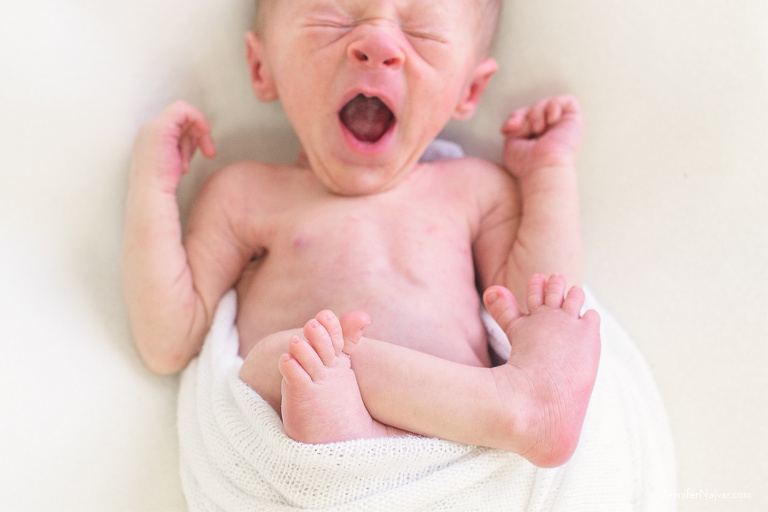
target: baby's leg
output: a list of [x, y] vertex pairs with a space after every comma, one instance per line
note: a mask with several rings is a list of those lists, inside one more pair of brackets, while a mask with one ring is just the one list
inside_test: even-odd
[[289, 351], [290, 341], [293, 336], [302, 334], [302, 329], [292, 329], [271, 334], [260, 340], [252, 347], [246, 356], [239, 375], [240, 379], [244, 382], [263, 398], [278, 414], [280, 414], [281, 398], [281, 387], [282, 377], [278, 368], [278, 363], [281, 356]]
[[506, 332], [512, 344], [512, 354], [507, 364], [492, 368], [471, 367], [391, 344], [365, 338], [359, 343], [350, 343], [344, 349], [350, 356], [362, 395], [370, 413], [379, 421], [416, 434], [511, 451], [522, 455], [536, 465], [548, 467], [565, 463], [575, 450], [584, 416], [595, 380], [600, 351], [599, 318], [594, 311], [578, 315], [584, 300], [583, 292], [576, 287], [564, 298], [565, 280], [557, 275], [548, 281], [542, 276], [535, 276], [528, 285], [528, 315], [522, 314], [509, 289], [494, 286], [487, 290], [484, 299], [490, 313]]
[[281, 411], [283, 422], [287, 435], [297, 441], [312, 444], [337, 442], [363, 438], [382, 437], [399, 433], [372, 419], [362, 400], [356, 377], [351, 367], [349, 356], [343, 352], [345, 340], [355, 344], [362, 334], [363, 323], [358, 322], [360, 317], [347, 319], [343, 329], [340, 320], [330, 311], [323, 311], [305, 325], [303, 332], [306, 339], [294, 335], [290, 342], [289, 353], [282, 356], [279, 362], [279, 370], [283, 377], [281, 388], [282, 394]]
[[530, 447], [521, 454], [538, 466], [555, 466], [566, 462], [575, 450], [596, 377], [600, 353], [599, 317], [595, 311], [589, 311], [583, 316], [579, 315], [585, 299], [581, 288], [573, 287], [565, 297], [565, 279], [557, 274], [548, 280], [539, 274], [529, 281], [527, 289], [528, 315], [522, 315], [509, 290], [495, 286], [486, 291], [484, 299], [489, 311], [506, 332], [511, 342], [512, 350], [508, 363], [493, 369], [499, 390], [518, 403], [521, 392], [527, 397], [527, 423], [532, 427], [521, 433]]

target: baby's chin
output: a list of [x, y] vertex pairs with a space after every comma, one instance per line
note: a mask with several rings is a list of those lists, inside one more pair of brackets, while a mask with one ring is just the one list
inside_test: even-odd
[[[388, 191], [396, 187], [413, 171], [426, 148], [432, 141], [411, 136], [407, 136], [400, 130], [400, 126], [395, 126], [392, 130], [388, 131], [383, 138], [377, 141], [374, 148], [365, 143], [350, 140], [352, 135], [344, 132], [339, 140], [332, 136], [326, 137], [317, 144], [303, 147], [300, 153], [298, 164], [303, 167], [308, 167], [328, 190], [338, 195], [355, 196], [374, 194]], [[360, 149], [357, 144], [363, 144], [369, 152]]]
[[334, 194], [345, 196], [359, 196], [376, 194], [386, 192], [398, 186], [414, 168], [419, 159], [398, 159], [394, 161], [381, 161], [384, 159], [376, 158], [374, 162], [367, 162], [363, 159], [357, 159], [355, 163], [350, 162], [342, 163], [337, 162], [325, 164], [320, 161], [315, 164], [310, 163], [309, 167], [324, 187]]

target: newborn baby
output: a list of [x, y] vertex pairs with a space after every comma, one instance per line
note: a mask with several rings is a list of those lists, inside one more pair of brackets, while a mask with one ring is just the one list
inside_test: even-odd
[[[213, 158], [215, 150], [206, 118], [190, 104], [176, 103], [140, 129], [134, 148], [127, 211], [123, 270], [126, 301], [136, 344], [150, 369], [169, 374], [184, 368], [200, 349], [221, 296], [233, 286], [237, 289], [242, 378], [282, 415], [287, 434], [300, 442], [322, 443], [411, 432], [513, 451], [544, 467], [562, 464], [574, 452], [596, 374], [600, 348], [598, 317], [593, 311], [581, 316], [584, 294], [576, 286], [566, 295], [566, 283], [580, 283], [582, 262], [575, 163], [583, 129], [578, 103], [570, 96], [549, 98], [512, 113], [505, 124], [504, 168], [475, 157], [419, 163], [420, 156], [451, 118], [465, 120], [473, 114], [497, 65], [488, 55], [499, 14], [500, 0], [431, 2], [423, 0], [351, 1], [261, 0], [256, 29], [246, 39], [253, 88], [260, 101], [280, 100], [303, 148], [296, 165], [287, 166], [245, 161], [220, 170], [208, 180], [195, 202], [183, 242], [175, 193], [196, 149]], [[478, 288], [484, 291], [485, 305], [510, 338], [512, 354], [508, 362], [494, 361], [481, 318]]]

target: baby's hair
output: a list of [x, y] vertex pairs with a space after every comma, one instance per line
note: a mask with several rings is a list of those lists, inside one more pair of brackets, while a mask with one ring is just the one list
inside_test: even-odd
[[[483, 10], [478, 27], [479, 31], [479, 49], [482, 57], [488, 56], [492, 49], [499, 29], [503, 0], [485, 0], [479, 8]], [[263, 9], [265, 5], [276, 0], [254, 0], [256, 13], [253, 28], [258, 34], [264, 26], [261, 23], [264, 17]]]
[[481, 8], [486, 12], [481, 13], [481, 21], [479, 25], [480, 35], [480, 45], [481, 57], [484, 57], [491, 53], [498, 34], [501, 20], [503, 0], [486, 0]]
[[263, 14], [260, 10], [265, 2], [258, 0], [254, 0], [255, 8], [255, 14], [253, 22], [253, 26], [252, 28], [255, 33], [260, 33], [262, 29], [261, 21], [263, 18]]

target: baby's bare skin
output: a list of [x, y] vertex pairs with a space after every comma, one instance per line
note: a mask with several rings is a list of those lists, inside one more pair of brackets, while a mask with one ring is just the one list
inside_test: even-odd
[[[179, 273], [195, 280], [196, 308], [211, 312], [204, 317], [194, 314], [195, 324], [210, 317], [228, 282], [236, 283], [240, 301], [237, 322], [242, 336], [240, 351], [245, 360], [240, 376], [279, 411], [288, 403], [301, 404], [302, 386], [283, 385], [289, 372], [283, 353], [300, 360], [290, 342], [313, 312], [329, 306], [335, 311], [366, 309], [376, 319], [365, 333], [372, 337], [356, 353], [355, 375], [366, 412], [376, 419], [369, 434], [404, 430], [515, 451], [542, 465], [562, 464], [575, 449], [578, 428], [550, 429], [551, 436], [541, 434], [538, 418], [569, 384], [567, 373], [542, 373], [538, 386], [555, 390], [549, 397], [533, 394], [538, 385], [510, 387], [504, 402], [498, 403], [497, 369], [490, 370], [485, 335], [479, 319], [476, 283], [483, 289], [500, 283], [514, 292], [520, 304], [526, 304], [525, 275], [537, 268], [576, 268], [568, 275], [579, 276], [578, 221], [571, 206], [575, 194], [573, 162], [554, 151], [541, 150], [549, 144], [560, 149], [579, 137], [578, 111], [572, 99], [565, 97], [512, 114], [503, 129], [507, 137], [506, 159], [520, 182], [515, 182], [502, 168], [477, 159], [464, 159], [417, 165], [397, 187], [367, 196], [339, 196], [325, 190], [308, 168], [245, 163], [222, 170], [206, 183], [193, 210], [183, 248], [189, 267], [178, 271], [143, 265], [147, 250], [137, 251], [140, 239], [126, 245], [125, 266], [139, 265], [150, 271], [144, 279], [125, 283], [137, 293], [129, 304], [151, 315], [134, 326], [146, 329], [167, 323], [162, 309], [176, 304], [165, 300], [147, 307], [145, 290]], [[521, 322], [552, 342], [573, 337], [583, 349], [567, 364], [585, 369], [574, 382], [592, 389], [599, 355], [599, 333], [594, 329], [563, 325], [559, 331], [539, 320]], [[341, 440], [359, 429], [341, 432], [313, 428], [305, 439], [306, 427], [316, 414], [312, 407], [292, 407], [288, 423], [297, 440]], [[136, 338], [149, 365], [164, 361], [157, 369], [183, 364], [201, 340], [177, 344], [175, 350], [158, 344], [144, 345]], [[194, 133], [207, 155], [214, 151], [199, 117], [185, 105], [177, 105], [164, 114], [170, 118], [184, 114], [181, 133]], [[565, 423], [579, 426], [589, 398], [588, 391], [562, 409]], [[141, 197], [144, 204], [172, 205], [174, 186], [159, 183], [159, 191]], [[148, 209], [129, 195], [133, 223]], [[489, 308], [505, 328], [504, 309]], [[160, 119], [146, 130], [176, 126]], [[479, 430], [472, 416], [485, 418], [485, 428]], [[134, 228], [126, 231], [128, 240], [142, 232]], [[311, 400], [315, 405], [324, 403], [323, 392]], [[465, 386], [447, 392], [445, 382]], [[424, 383], [438, 386], [429, 393], [422, 392]], [[133, 173], [134, 182], [152, 178]], [[479, 404], [485, 405], [473, 415], [467, 412]], [[183, 173], [189, 156], [181, 153]], [[174, 237], [159, 231], [165, 243]], [[403, 346], [404, 354], [390, 349]], [[534, 438], [536, 444], [519, 444]]]
[[[485, 161], [467, 158], [419, 165], [397, 188], [373, 196], [347, 197], [329, 194], [306, 168], [243, 166], [227, 170], [218, 177], [219, 181], [238, 179], [238, 186], [226, 188], [212, 182], [207, 188], [224, 188], [231, 196], [210, 198], [222, 207], [226, 219], [243, 219], [240, 224], [228, 220], [225, 224], [238, 226], [229, 245], [249, 247], [248, 252], [258, 255], [244, 270], [238, 284], [238, 329], [241, 341], [240, 354], [246, 360], [240, 376], [279, 411], [280, 376], [277, 372], [277, 356], [288, 351], [288, 339], [321, 308], [340, 313], [363, 309], [372, 319], [365, 332], [367, 337], [382, 340], [470, 366], [490, 367], [486, 334], [479, 315], [480, 302], [475, 283], [475, 242], [494, 233], [495, 244], [511, 246], [519, 219], [518, 186], [502, 169]], [[199, 211], [206, 209], [208, 190], [202, 191], [201, 204], [191, 216], [187, 247], [193, 250], [197, 240], [207, 240], [222, 229]], [[247, 215], [242, 215], [242, 204], [252, 202]]]
[[[544, 466], [562, 464], [574, 450], [589, 399], [599, 354], [598, 322], [594, 311], [582, 320], [579, 314], [584, 295], [575, 287], [565, 300], [566, 280], [557, 274], [548, 280], [536, 275], [527, 285], [524, 303], [531, 316], [523, 315], [508, 290], [495, 288], [493, 296], [506, 299], [493, 302], [486, 298], [488, 309], [514, 342], [513, 356], [507, 364], [492, 370], [490, 381], [459, 366], [445, 366], [435, 360], [421, 360], [411, 353], [398, 353], [364, 339], [362, 351], [357, 351], [358, 367], [366, 365], [364, 353], [370, 347], [378, 355], [372, 359], [380, 363], [384, 357], [393, 358], [387, 368], [399, 367], [398, 373], [376, 378], [370, 363], [355, 381], [348, 356], [352, 351], [341, 352], [339, 327], [332, 313], [324, 310], [303, 327], [303, 338], [286, 332], [259, 342], [247, 358], [240, 376], [282, 413], [287, 433], [294, 439], [312, 443], [340, 441], [406, 431], [443, 436], [469, 443], [492, 445], [525, 454], [531, 461]], [[456, 315], [435, 305], [434, 298], [413, 287], [413, 301], [403, 300], [407, 308], [392, 316], [392, 309], [378, 310], [377, 314], [390, 320], [384, 329], [372, 334], [369, 326], [366, 330], [367, 337], [388, 340], [387, 336], [399, 336], [397, 345], [464, 365], [489, 367], [484, 332], [479, 351], [485, 358], [464, 360], [450, 355], [465, 353], [460, 347], [475, 346], [457, 327], [464, 318], [470, 325], [479, 322], [476, 302]], [[519, 415], [496, 417], [486, 410], [469, 411], [481, 388], [474, 394], [466, 391], [482, 381], [491, 384], [505, 403], [498, 410], [525, 411]], [[507, 227], [516, 226], [516, 209], [510, 200], [494, 205], [493, 189], [471, 190], [468, 180], [457, 189], [488, 198], [491, 211], [506, 211]], [[431, 393], [423, 387], [423, 382], [460, 383], [471, 400], [462, 404], [458, 396], [437, 388]], [[429, 254], [437, 263], [422, 270], [426, 277], [434, 270], [443, 275], [466, 275], [467, 269], [443, 270], [438, 254]], [[486, 428], [468, 428], [465, 420], [449, 426], [444, 419], [464, 416], [488, 419]], [[429, 415], [428, 406], [449, 395], [456, 404], [455, 416], [446, 413], [445, 404]], [[389, 388], [389, 404], [379, 396], [366, 408], [364, 398], [368, 389]], [[512, 115], [506, 129], [524, 135], [528, 131], [518, 113]], [[474, 287], [465, 287], [458, 278], [454, 284], [446, 281], [444, 285], [467, 294], [470, 302], [477, 297]], [[450, 229], [462, 223], [453, 218], [440, 233], [454, 240], [464, 234]], [[436, 319], [432, 330], [420, 330], [420, 316]], [[410, 330], [386, 330], [402, 318], [413, 326]], [[440, 353], [442, 339], [456, 341], [448, 354]], [[492, 166], [479, 183], [494, 184]], [[351, 267], [330, 267], [336, 275], [345, 276]], [[439, 235], [433, 245], [455, 253], [456, 247], [443, 246]], [[375, 264], [382, 251], [374, 251], [370, 258], [360, 259]], [[391, 279], [377, 285], [386, 294], [391, 287]], [[462, 205], [461, 194], [450, 196], [451, 204]], [[466, 161], [436, 163], [437, 167], [455, 164], [467, 166]], [[515, 186], [507, 190], [508, 198], [517, 198]], [[359, 337], [352, 327], [345, 330], [347, 337]], [[274, 368], [277, 355], [280, 375], [264, 368]], [[404, 191], [413, 184], [408, 179], [399, 188]], [[418, 246], [418, 240], [404, 240], [408, 246]], [[498, 439], [490, 441], [488, 432], [497, 432]], [[425, 312], [421, 307], [426, 299], [431, 307]], [[348, 245], [355, 248], [356, 237], [350, 237]], [[403, 378], [409, 375], [419, 376], [414, 382]], [[478, 222], [468, 213], [468, 225]], [[396, 212], [411, 215], [410, 210], [401, 208]], [[386, 225], [385, 218], [373, 224]], [[452, 174], [451, 181], [463, 182]], [[384, 241], [392, 248], [394, 241]], [[350, 279], [352, 289], [358, 284]], [[395, 211], [389, 214], [398, 221]], [[546, 132], [548, 123], [539, 130]]]
[[[375, 195], [360, 197], [345, 197], [328, 193], [307, 168], [244, 166], [229, 172], [240, 177], [240, 187], [230, 189], [234, 197], [220, 195], [214, 200], [224, 208], [233, 205], [227, 217], [243, 219], [232, 234], [231, 244], [250, 246], [249, 251], [257, 256], [244, 270], [237, 286], [239, 302], [238, 327], [241, 337], [241, 354], [244, 358], [258, 341], [273, 333], [301, 326], [323, 308], [340, 313], [364, 309], [372, 319], [365, 335], [473, 366], [489, 366], [485, 333], [478, 315], [479, 301], [474, 278], [473, 244], [493, 220], [495, 229], [506, 231], [499, 244], [511, 245], [519, 217], [518, 191], [514, 181], [499, 167], [473, 158], [418, 165], [398, 187]], [[219, 228], [193, 215], [188, 244], [193, 244], [196, 237], [207, 238], [200, 230]], [[249, 197], [252, 204], [246, 216], [239, 208]]]
[[[461, 365], [439, 365], [433, 360], [371, 340], [359, 341], [369, 318], [363, 313], [351, 313], [338, 320], [331, 311], [322, 311], [304, 326], [304, 339], [295, 335], [291, 340], [288, 354], [281, 356], [279, 366], [282, 377], [282, 416], [287, 435], [309, 443], [322, 443], [401, 434], [401, 430], [375, 420], [363, 401], [361, 390], [389, 385], [389, 409], [380, 400], [371, 407], [377, 418], [384, 418], [408, 431], [431, 435], [450, 433], [452, 439], [470, 444], [492, 444], [524, 455], [535, 464], [546, 467], [563, 463], [577, 443], [592, 388], [591, 378], [599, 358], [599, 318], [593, 310], [581, 316], [585, 294], [576, 286], [565, 295], [565, 280], [557, 274], [548, 279], [538, 274], [528, 282], [526, 303], [530, 314], [523, 314], [509, 291], [502, 287], [491, 287], [483, 298], [489, 311], [500, 324], [512, 344], [512, 353], [507, 363], [492, 369], [490, 374], [495, 397], [487, 397], [488, 391], [478, 373]], [[504, 404], [495, 411], [517, 411], [507, 415], [488, 414], [488, 405], [497, 400]], [[470, 426], [464, 421], [455, 421], [462, 416], [475, 419]], [[497, 432], [500, 439], [489, 441], [488, 432]], [[386, 369], [384, 374], [366, 371], [372, 368]], [[362, 370], [356, 380], [353, 368]], [[450, 395], [451, 404], [441, 403]], [[453, 395], [446, 385], [459, 391]], [[446, 414], [452, 407], [456, 415]]]
[[[514, 451], [541, 465], [561, 464], [571, 455], [596, 372], [599, 340], [593, 321], [562, 305], [565, 283], [581, 283], [582, 257], [575, 161], [583, 132], [579, 104], [569, 96], [549, 98], [513, 113], [504, 125], [504, 168], [474, 158], [418, 164], [420, 155], [450, 119], [469, 119], [498, 65], [487, 54], [488, 37], [480, 35], [499, 3], [461, 0], [306, 1], [261, 2], [261, 32], [247, 35], [247, 57], [254, 92], [261, 101], [279, 100], [302, 145], [303, 155], [294, 167], [245, 162], [216, 172], [197, 197], [183, 242], [175, 191], [196, 149], [213, 158], [215, 149], [206, 118], [190, 104], [176, 103], [140, 129], [134, 148], [127, 207], [123, 270], [126, 302], [136, 345], [150, 368], [161, 373], [179, 372], [199, 352], [221, 296], [231, 287], [237, 287], [242, 378], [284, 416], [287, 431], [300, 441], [324, 442], [393, 432], [389, 427]], [[515, 344], [511, 363], [491, 369], [477, 290], [497, 290], [498, 301], [486, 304]], [[366, 311], [372, 321], [354, 350], [339, 353], [338, 327], [325, 312]], [[530, 303], [530, 275], [563, 273], [549, 282], [556, 291], [536, 293], [546, 305]], [[357, 419], [348, 430], [339, 429], [338, 414], [352, 410]], [[341, 329], [350, 341], [360, 336], [360, 321]], [[514, 305], [513, 295], [530, 312], [528, 317]], [[316, 388], [314, 379], [335, 384]], [[515, 348], [527, 348], [521, 361]], [[325, 421], [311, 424], [319, 413]]]
[[281, 389], [281, 409], [283, 422], [286, 432], [291, 438], [312, 444], [391, 436], [403, 434], [401, 430], [387, 426], [373, 419], [364, 404], [348, 352], [359, 343], [363, 329], [371, 322], [365, 313], [353, 313], [340, 320], [330, 311], [322, 311], [305, 325], [303, 332], [304, 338], [295, 335], [290, 340], [289, 353], [282, 355], [279, 362], [279, 371], [282, 376]]

